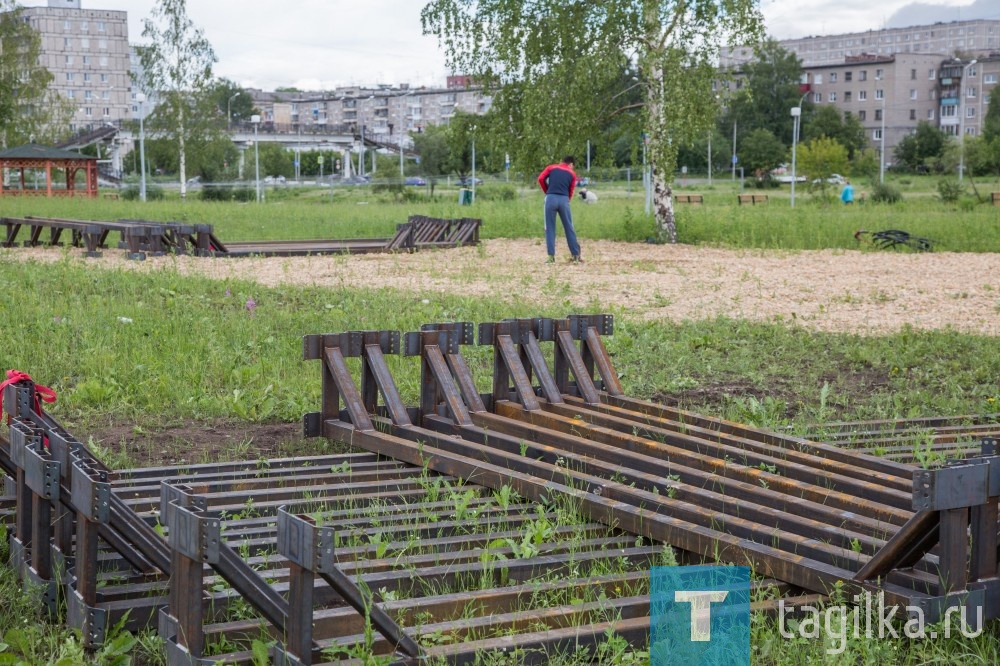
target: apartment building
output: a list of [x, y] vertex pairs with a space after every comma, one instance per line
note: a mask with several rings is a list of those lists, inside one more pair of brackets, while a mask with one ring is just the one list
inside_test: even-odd
[[418, 132], [430, 125], [447, 124], [457, 111], [474, 114], [483, 114], [489, 110], [492, 100], [478, 89], [468, 88], [412, 88], [405, 84], [396, 87], [346, 87], [328, 91], [286, 92], [268, 92], [254, 89], [250, 90], [255, 106], [261, 110], [262, 122], [266, 128], [281, 132], [307, 132], [339, 130], [361, 133], [374, 140], [394, 144], [408, 144], [410, 132]]
[[[833, 35], [812, 36], [782, 40], [778, 44], [799, 56], [804, 68], [839, 63], [848, 58], [868, 54], [886, 56], [897, 54], [936, 54], [940, 57], [983, 57], [1000, 52], [1000, 20], [978, 19], [899, 28], [888, 28]], [[737, 67], [753, 58], [753, 48], [746, 46], [722, 47], [719, 63], [725, 67]]]
[[995, 91], [1000, 80], [1000, 54], [989, 57], [963, 60], [953, 59], [942, 62], [939, 70], [940, 128], [948, 134], [955, 136], [963, 133], [968, 136], [976, 136], [981, 133], [983, 120], [989, 104], [991, 94]]
[[906, 136], [912, 133], [920, 121], [927, 121], [938, 127], [941, 108], [939, 97], [939, 79], [942, 57], [936, 54], [916, 54], [870, 55], [848, 56], [836, 64], [821, 65], [804, 68], [802, 82], [815, 105], [832, 105], [855, 116], [863, 126], [872, 145], [878, 149], [884, 144], [888, 161], [896, 145]]
[[50, 87], [72, 103], [75, 110], [71, 119], [71, 131], [91, 129], [107, 122], [118, 122], [130, 117], [130, 88], [127, 12], [81, 8], [81, 0], [48, 0], [48, 6], [22, 8], [23, 16], [41, 37], [40, 63], [55, 76]]

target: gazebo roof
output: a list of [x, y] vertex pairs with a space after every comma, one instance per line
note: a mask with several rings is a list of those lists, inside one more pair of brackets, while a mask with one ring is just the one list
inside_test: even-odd
[[13, 148], [0, 152], [0, 160], [23, 159], [56, 160], [97, 160], [96, 157], [85, 155], [80, 153], [32, 143]]

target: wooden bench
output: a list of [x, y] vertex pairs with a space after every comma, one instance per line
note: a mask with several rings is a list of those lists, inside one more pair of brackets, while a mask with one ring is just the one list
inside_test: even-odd
[[113, 200], [118, 200], [120, 197], [119, 193], [110, 192], [102, 194], [104, 199]]
[[703, 204], [703, 195], [699, 194], [677, 194], [673, 196], [676, 203], [691, 204], [696, 204], [700, 205]]
[[764, 194], [738, 194], [738, 201], [739, 205], [749, 205], [764, 204], [768, 203], [768, 195]]
[[996, 206], [1000, 206], [1000, 192], [994, 192], [991, 194], [992, 198], [992, 204]]

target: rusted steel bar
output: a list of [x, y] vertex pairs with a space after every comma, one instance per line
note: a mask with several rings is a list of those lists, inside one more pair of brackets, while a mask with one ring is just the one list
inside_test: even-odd
[[902, 566], [911, 566], [914, 562], [925, 554], [938, 542], [939, 511], [922, 511], [917, 513], [891, 537], [881, 550], [872, 557], [855, 575], [855, 581], [871, 580], [885, 576], [891, 569]]

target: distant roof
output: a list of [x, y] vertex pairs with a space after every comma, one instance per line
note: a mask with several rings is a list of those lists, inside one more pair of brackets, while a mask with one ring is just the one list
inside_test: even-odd
[[65, 150], [57, 148], [35, 144], [27, 144], [0, 152], [0, 159], [39, 159], [46, 160], [91, 159], [95, 160], [98, 158], [71, 151]]

